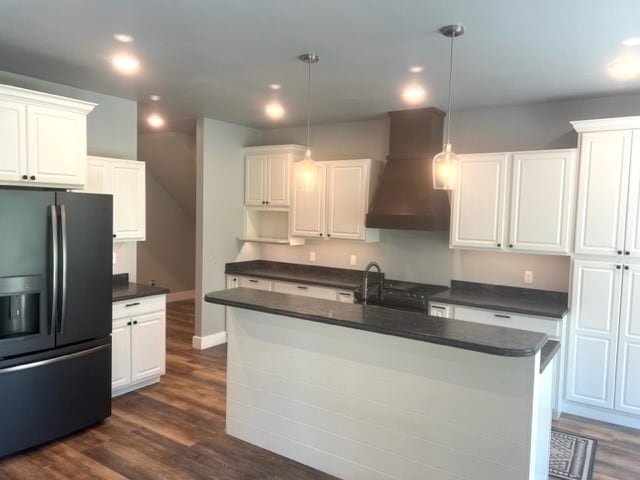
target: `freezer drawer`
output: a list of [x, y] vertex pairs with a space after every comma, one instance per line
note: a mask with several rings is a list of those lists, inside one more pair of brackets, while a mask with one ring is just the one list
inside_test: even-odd
[[31, 363], [16, 365], [0, 369], [0, 457], [8, 455], [66, 435], [99, 422], [111, 414], [111, 344], [108, 343], [60, 356], [42, 359]]

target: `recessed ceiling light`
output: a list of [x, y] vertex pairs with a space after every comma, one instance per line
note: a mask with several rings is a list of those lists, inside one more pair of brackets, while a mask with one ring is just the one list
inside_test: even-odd
[[639, 46], [640, 44], [640, 37], [631, 37], [626, 39], [621, 43], [625, 46]]
[[609, 66], [611, 75], [615, 78], [621, 80], [627, 80], [632, 79], [640, 75], [640, 59], [632, 57], [628, 57], [626, 58], [620, 59], [614, 62]]
[[426, 91], [422, 86], [418, 85], [410, 85], [405, 88], [402, 93], [402, 97], [405, 103], [412, 105], [416, 105], [421, 103], [425, 100], [426, 96]]
[[150, 95], [149, 98], [152, 101], [158, 101], [162, 98], [158, 95]]
[[147, 118], [147, 122], [151, 127], [156, 128], [160, 128], [165, 125], [165, 121], [163, 117], [157, 113], [151, 113]]
[[274, 83], [269, 85], [269, 88], [273, 90], [279, 90], [283, 87], [282, 86], [281, 84]]
[[413, 66], [408, 69], [410, 73], [419, 73], [424, 71], [424, 67], [420, 66]]
[[117, 41], [123, 43], [130, 43], [134, 41], [134, 37], [130, 35], [122, 33], [115, 33], [117, 34], [113, 34], [113, 38]]
[[140, 68], [140, 64], [139, 60], [135, 57], [131, 55], [127, 54], [116, 54], [112, 59], [112, 64], [115, 69], [120, 73], [127, 75], [132, 75], [137, 74]]
[[276, 102], [272, 102], [267, 104], [265, 108], [265, 114], [270, 118], [275, 120], [279, 119], [283, 117], [285, 113], [284, 109], [280, 103]]

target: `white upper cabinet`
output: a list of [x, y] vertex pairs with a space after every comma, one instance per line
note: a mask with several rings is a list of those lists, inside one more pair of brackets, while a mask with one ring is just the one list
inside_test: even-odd
[[580, 135], [580, 174], [577, 215], [575, 251], [580, 254], [640, 256], [640, 237], [639, 226], [640, 210], [638, 206], [640, 182], [640, 117], [625, 117], [617, 119], [571, 122]]
[[113, 195], [113, 231], [114, 241], [140, 241], [146, 239], [146, 179], [145, 162], [90, 156], [87, 159], [87, 180], [84, 191], [88, 193], [104, 193]]
[[452, 215], [450, 241], [451, 247], [462, 247], [490, 249], [500, 249], [503, 245], [507, 184], [508, 154], [504, 153], [495, 154], [459, 155], [459, 169], [458, 188], [452, 192]]
[[243, 149], [245, 156], [245, 206], [289, 207], [290, 199], [290, 169], [292, 162], [300, 159], [306, 150], [300, 145], [277, 145], [275, 146], [253, 147], [247, 147]]
[[566, 254], [570, 252], [572, 216], [572, 204], [575, 188], [575, 149], [522, 152], [461, 155], [458, 188], [452, 192], [452, 215], [450, 245], [455, 248], [464, 248]]
[[81, 187], [85, 184], [86, 170], [86, 115], [94, 108], [95, 104], [8, 86], [0, 86], [0, 183], [5, 185], [38, 186], [65, 188]]
[[292, 207], [291, 214], [291, 236], [296, 237], [325, 238], [376, 241], [380, 238], [377, 230], [365, 228], [365, 219], [370, 198], [377, 180], [379, 169], [378, 163], [368, 159], [316, 162], [317, 180], [314, 191], [308, 191], [295, 179], [299, 177], [300, 164], [294, 164]]

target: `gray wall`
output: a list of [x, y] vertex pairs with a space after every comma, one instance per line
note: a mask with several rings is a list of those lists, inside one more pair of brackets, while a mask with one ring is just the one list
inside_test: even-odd
[[[371, 244], [334, 240], [308, 240], [304, 246], [263, 245], [260, 252], [262, 259], [310, 264], [309, 252], [316, 252], [316, 264], [359, 269], [372, 260], [377, 260], [390, 278], [447, 284], [451, 279], [457, 279], [564, 291], [568, 291], [570, 262], [568, 257], [454, 250], [448, 249], [448, 235], [443, 233], [382, 230], [379, 244]], [[471, 110], [455, 112], [452, 117], [452, 143], [456, 152], [463, 153], [576, 147], [577, 137], [568, 121], [638, 114], [640, 95], [622, 95], [567, 101]], [[316, 159], [369, 157], [383, 161], [387, 152], [388, 126], [386, 119], [374, 121], [312, 126], [312, 147]], [[306, 128], [263, 130], [262, 144], [306, 143]], [[524, 285], [523, 270], [533, 270], [534, 280], [533, 285]], [[358, 255], [356, 267], [348, 265], [350, 254]]]
[[[0, 72], [0, 83], [92, 102], [98, 104], [87, 118], [87, 148], [89, 154], [102, 156], [135, 159], [137, 152], [137, 105], [134, 101], [89, 91], [7, 72]], [[114, 273], [129, 273], [131, 280], [136, 281], [136, 247], [135, 242], [120, 242], [114, 244], [114, 250], [116, 261], [113, 267]]]
[[195, 197], [196, 173], [195, 152], [196, 142], [195, 135], [170, 132], [147, 134], [138, 136], [138, 159], [146, 162], [147, 230], [146, 241], [137, 243], [138, 282], [147, 284], [153, 280], [158, 285], [169, 288], [171, 292], [187, 292], [195, 290]]
[[206, 303], [201, 300], [206, 292], [225, 289], [224, 264], [239, 259], [257, 258], [259, 252], [250, 245], [244, 246], [237, 238], [243, 234], [244, 173], [244, 158], [241, 150], [243, 146], [254, 144], [260, 137], [260, 131], [211, 119], [202, 118], [197, 121], [196, 179], [196, 300], [195, 335], [200, 337], [224, 331], [225, 327], [224, 307]]

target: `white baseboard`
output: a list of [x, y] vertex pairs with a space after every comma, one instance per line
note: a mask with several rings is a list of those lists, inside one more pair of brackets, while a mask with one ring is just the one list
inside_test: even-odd
[[640, 418], [633, 415], [629, 415], [622, 413], [607, 410], [596, 407], [587, 406], [565, 401], [562, 409], [563, 413], [572, 414], [600, 421], [637, 429], [640, 429]]
[[195, 290], [188, 290], [190, 291], [173, 292], [167, 294], [167, 303], [185, 300], [194, 299], [195, 297]]
[[220, 332], [218, 333], [209, 335], [202, 337], [197, 336], [193, 336], [192, 341], [192, 345], [194, 349], [202, 350], [226, 343], [227, 341], [227, 337], [226, 332]]

